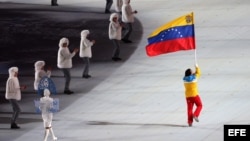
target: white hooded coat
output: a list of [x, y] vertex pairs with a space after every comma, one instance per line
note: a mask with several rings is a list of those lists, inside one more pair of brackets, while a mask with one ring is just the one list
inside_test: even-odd
[[51, 110], [50, 109], [54, 108], [53, 107], [53, 98], [50, 97], [50, 91], [48, 89], [44, 89], [44, 97], [40, 98], [40, 107], [42, 115], [42, 118], [44, 122], [44, 127], [51, 127], [53, 117], [53, 113], [49, 111]]
[[72, 68], [72, 59], [75, 55], [75, 52], [70, 53], [69, 48], [67, 47], [63, 47], [63, 44], [66, 43], [68, 44], [66, 45], [69, 45], [69, 41], [68, 39], [64, 37], [63, 39], [62, 37], [59, 43], [59, 47], [57, 59], [57, 64], [58, 68]]
[[122, 11], [122, 22], [127, 23], [133, 23], [134, 21], [134, 15], [131, 5], [129, 4], [129, 0], [123, 0]]
[[90, 33], [89, 30], [82, 30], [81, 33], [80, 49], [79, 55], [82, 59], [82, 57], [86, 57], [90, 58], [92, 57], [92, 53], [91, 48], [93, 46], [93, 42], [92, 42], [88, 39], [87, 38], [87, 37], [89, 34]]
[[34, 88], [36, 90], [38, 90], [38, 86], [41, 79], [42, 78], [45, 76], [50, 77], [51, 75], [51, 71], [47, 70], [49, 71], [44, 71], [46, 70], [42, 69], [45, 65], [45, 61], [37, 61], [34, 66], [35, 68], [35, 73]]
[[12, 67], [8, 69], [9, 73], [9, 77], [6, 83], [6, 91], [5, 98], [8, 99], [12, 99], [21, 100], [21, 93], [20, 86], [18, 78], [14, 76], [17, 71], [18, 73], [18, 68], [16, 67]]
[[[112, 39], [121, 40], [122, 36], [122, 26], [120, 24], [118, 18], [119, 20], [119, 15], [116, 13], [112, 13], [110, 16], [109, 32], [109, 39]], [[114, 22], [113, 19], [115, 17], [117, 17], [117, 22]]]
[[116, 12], [121, 12], [122, 10], [123, 1], [121, 0], [115, 0], [115, 6], [114, 4]]

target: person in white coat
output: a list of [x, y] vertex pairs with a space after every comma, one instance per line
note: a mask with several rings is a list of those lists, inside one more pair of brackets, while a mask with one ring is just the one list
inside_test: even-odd
[[115, 11], [120, 14], [122, 13], [122, 9], [123, 1], [121, 0], [115, 0], [114, 5], [115, 7]]
[[72, 59], [79, 50], [78, 48], [75, 48], [72, 53], [70, 51], [68, 47], [69, 43], [69, 42], [68, 38], [64, 37], [60, 39], [59, 44], [59, 48], [57, 58], [57, 67], [62, 70], [63, 74], [64, 74], [65, 80], [64, 93], [69, 95], [75, 92], [71, 91], [69, 87], [70, 87], [71, 75], [70, 70], [72, 67]]
[[51, 69], [49, 66], [46, 72], [45, 68], [44, 70], [45, 66], [45, 61], [41, 60], [37, 61], [36, 61], [34, 65], [35, 69], [35, 75], [34, 86], [34, 90], [36, 91], [38, 90], [38, 86], [41, 79], [46, 76], [49, 77], [51, 76]]
[[80, 34], [81, 36], [80, 46], [80, 50], [79, 54], [80, 58], [82, 58], [85, 64], [85, 67], [83, 71], [82, 77], [85, 78], [90, 78], [91, 76], [90, 74], [89, 76], [89, 71], [90, 59], [92, 56], [92, 47], [95, 43], [95, 40], [89, 40], [88, 37], [90, 33], [90, 31], [88, 30], [82, 30]]
[[57, 138], [54, 134], [52, 127], [53, 114], [51, 110], [53, 109], [53, 98], [50, 97], [50, 91], [48, 89], [44, 89], [44, 95], [41, 99], [40, 97], [40, 105], [39, 109], [40, 108], [43, 121], [45, 130], [44, 141], [47, 141], [49, 134], [51, 133], [53, 141], [56, 141], [57, 139]]
[[16, 121], [19, 116], [21, 109], [18, 103], [21, 99], [21, 90], [27, 89], [26, 88], [26, 86], [20, 86], [18, 76], [18, 67], [12, 67], [8, 69], [9, 73], [9, 78], [7, 79], [6, 86], [6, 90], [5, 97], [10, 103], [13, 109], [13, 112], [11, 120], [11, 129], [17, 129], [21, 128], [17, 125]]
[[120, 42], [122, 35], [122, 26], [119, 21], [119, 14], [117, 13], [113, 13], [110, 15], [109, 32], [109, 39], [113, 42], [114, 48], [112, 56], [112, 60], [114, 61], [118, 61], [123, 60], [119, 57], [120, 55]]
[[123, 0], [122, 11], [122, 22], [126, 24], [126, 28], [125, 32], [126, 30], [124, 37], [122, 39], [123, 42], [128, 43], [132, 43], [131, 39], [130, 41], [129, 38], [131, 34], [133, 29], [132, 28], [132, 23], [134, 23], [134, 14], [139, 13], [135, 10], [133, 11], [131, 6], [130, 4], [130, 0]]

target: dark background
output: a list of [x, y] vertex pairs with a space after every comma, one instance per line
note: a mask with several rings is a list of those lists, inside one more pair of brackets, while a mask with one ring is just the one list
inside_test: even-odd
[[[5, 84], [8, 77], [8, 71], [9, 67], [16, 66], [19, 68], [19, 77], [25, 76], [34, 77], [34, 63], [39, 60], [44, 60], [46, 63], [46, 67], [48, 66], [52, 67], [52, 70], [56, 70], [58, 45], [59, 41], [62, 37], [67, 37], [70, 43], [69, 47], [71, 51], [75, 48], [80, 48], [80, 32], [85, 29], [90, 30], [90, 38], [96, 40], [96, 44], [92, 48], [92, 52], [91, 65], [98, 63], [112, 62], [111, 57], [113, 50], [113, 45], [108, 36], [109, 14], [105, 14], [103, 9], [84, 7], [77, 7], [63, 6], [53, 7], [49, 5], [23, 4], [9, 3], [0, 3], [0, 79], [0, 85], [1, 87], [0, 94], [2, 101], [5, 93]], [[137, 47], [138, 42], [135, 42], [131, 44], [126, 44], [121, 42], [121, 58], [123, 58], [123, 62], [127, 60]], [[142, 27], [137, 18], [133, 28], [133, 33], [130, 38], [135, 41], [139, 41], [142, 35]], [[73, 59], [73, 66], [82, 65], [83, 61], [80, 59], [79, 54], [77, 54]]]

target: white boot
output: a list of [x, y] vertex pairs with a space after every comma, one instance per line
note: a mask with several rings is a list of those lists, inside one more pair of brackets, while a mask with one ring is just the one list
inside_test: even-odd
[[53, 141], [57, 141], [57, 138], [54, 134], [52, 127], [49, 129], [49, 130], [52, 136], [53, 140]]
[[47, 139], [49, 135], [49, 129], [45, 129], [44, 141], [47, 141]]

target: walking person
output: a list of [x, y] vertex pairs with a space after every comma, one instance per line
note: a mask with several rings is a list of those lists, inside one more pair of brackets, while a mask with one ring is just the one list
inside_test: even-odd
[[113, 3], [113, 0], [106, 0], [105, 13], [109, 14], [110, 13], [112, 12], [110, 10]]
[[13, 111], [11, 120], [11, 124], [10, 128], [13, 129], [18, 129], [20, 128], [17, 124], [16, 122], [19, 115], [21, 111], [21, 109], [18, 103], [21, 99], [21, 90], [27, 89], [26, 88], [26, 86], [20, 86], [18, 76], [18, 67], [12, 67], [8, 69], [9, 73], [9, 78], [7, 79], [6, 86], [6, 92], [5, 97], [10, 103], [12, 107]]
[[112, 13], [110, 16], [109, 33], [109, 38], [112, 42], [114, 46], [114, 48], [112, 56], [112, 60], [114, 61], [118, 61], [123, 60], [119, 57], [120, 55], [120, 42], [122, 35], [122, 26], [119, 21], [119, 14], [117, 13]]
[[46, 76], [50, 78], [51, 74], [51, 69], [49, 66], [46, 71], [45, 69], [45, 61], [41, 60], [37, 61], [36, 61], [34, 65], [35, 69], [35, 75], [34, 86], [34, 90], [37, 91], [38, 91], [38, 86], [41, 79]]
[[132, 25], [134, 22], [134, 14], [139, 13], [135, 10], [133, 11], [131, 6], [130, 4], [130, 0], [123, 0], [122, 11], [122, 22], [126, 24], [126, 28], [125, 32], [126, 31], [123, 38], [122, 39], [123, 42], [128, 43], [132, 43], [131, 39], [130, 41], [129, 38], [133, 30]]
[[57, 138], [54, 134], [52, 127], [53, 112], [51, 111], [53, 108], [53, 98], [50, 97], [50, 91], [48, 89], [44, 89], [44, 95], [41, 99], [40, 97], [40, 105], [39, 109], [40, 108], [43, 121], [45, 130], [44, 139], [44, 141], [47, 141], [49, 134], [53, 135], [52, 136], [53, 141], [56, 141], [57, 139]]
[[[195, 72], [194, 72], [189, 68], [185, 71], [185, 75], [183, 79], [184, 80], [185, 94], [187, 105], [187, 113], [188, 125], [192, 127], [193, 119], [197, 122], [199, 122], [199, 120], [198, 118], [202, 109], [202, 103], [201, 99], [199, 95], [197, 83], [198, 79], [199, 78], [201, 73], [200, 70], [200, 69], [196, 63], [195, 68]], [[194, 104], [197, 107], [194, 109]], [[193, 113], [193, 109], [194, 111]]]
[[115, 0], [114, 5], [115, 7], [115, 11], [121, 15], [122, 11], [122, 9], [123, 1], [121, 0]]
[[69, 42], [68, 38], [64, 37], [60, 39], [59, 44], [59, 48], [57, 58], [57, 67], [62, 70], [63, 74], [64, 74], [65, 80], [64, 93], [69, 95], [74, 93], [75, 92], [71, 91], [69, 87], [70, 87], [71, 75], [70, 70], [72, 67], [72, 59], [79, 50], [78, 48], [75, 48], [72, 53], [70, 51], [68, 47], [69, 43]]
[[90, 74], [89, 76], [89, 71], [90, 59], [92, 56], [92, 47], [95, 43], [95, 40], [92, 40], [88, 39], [90, 32], [89, 30], [82, 30], [81, 33], [80, 50], [79, 54], [80, 58], [82, 58], [85, 64], [85, 66], [82, 76], [84, 78], [90, 78], [91, 76]]

